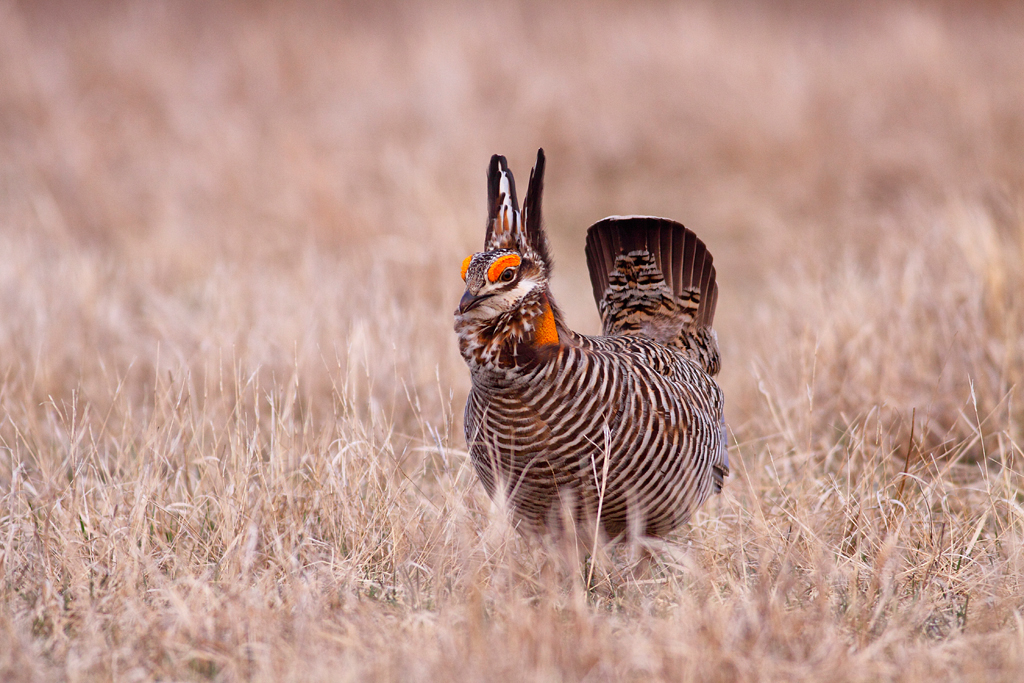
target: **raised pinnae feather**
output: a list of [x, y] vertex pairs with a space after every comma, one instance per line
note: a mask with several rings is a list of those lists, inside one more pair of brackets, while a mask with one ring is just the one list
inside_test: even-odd
[[537, 153], [537, 159], [534, 167], [531, 171], [530, 179], [523, 207], [523, 218], [527, 239], [531, 248], [550, 271], [551, 264], [547, 239], [542, 224], [542, 210], [541, 210], [544, 176], [546, 161], [542, 147]]
[[514, 177], [509, 169], [504, 156], [493, 155], [488, 169], [488, 220], [485, 241], [485, 251], [503, 248], [508, 249], [515, 249], [522, 240], [519, 207], [516, 192]]
[[518, 205], [514, 177], [504, 156], [492, 155], [488, 173], [488, 202], [489, 208], [487, 230], [485, 237], [485, 251], [500, 249], [511, 249], [519, 252], [525, 257], [540, 262], [550, 269], [550, 260], [547, 240], [541, 224], [542, 214], [541, 207], [545, 161], [543, 150], [539, 148], [536, 164], [532, 171], [521, 213]]

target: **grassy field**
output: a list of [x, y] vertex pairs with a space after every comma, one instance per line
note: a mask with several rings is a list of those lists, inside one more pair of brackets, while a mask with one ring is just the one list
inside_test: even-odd
[[[435, 4], [119, 3], [1, 2], [0, 12], [0, 679], [7, 681], [682, 680], [703, 681], [1020, 681], [1024, 675], [1024, 13], [1018, 4], [754, 3]], [[586, 226], [609, 213], [671, 216], [697, 231], [715, 256], [720, 286], [718, 321], [734, 468], [723, 492], [667, 543], [598, 552], [591, 582], [557, 550], [518, 535], [486, 497], [467, 460], [460, 416], [470, 381], [451, 331], [462, 257], [482, 247], [488, 156], [501, 151], [524, 179], [539, 145], [548, 153], [546, 219], [557, 263], [553, 289], [576, 330], [599, 330], [582, 251]]]

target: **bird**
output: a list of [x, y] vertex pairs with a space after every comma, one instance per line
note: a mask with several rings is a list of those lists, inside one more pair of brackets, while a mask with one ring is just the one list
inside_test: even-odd
[[471, 387], [465, 408], [464, 425], [470, 460], [489, 497], [505, 501], [517, 529], [542, 535], [579, 527], [612, 541], [666, 536], [681, 527], [713, 493], [720, 493], [729, 468], [723, 392], [714, 378], [721, 366], [717, 335], [712, 328], [718, 293], [713, 257], [695, 233], [673, 220], [648, 216], [609, 216], [588, 228], [585, 249], [593, 292], [602, 320], [602, 335], [592, 336], [571, 331], [549, 288], [552, 263], [541, 210], [546, 158], [540, 148], [520, 211], [514, 178], [504, 156], [493, 155], [487, 171], [488, 215], [483, 251], [464, 258], [461, 271], [466, 288], [454, 316], [460, 353], [470, 369]]

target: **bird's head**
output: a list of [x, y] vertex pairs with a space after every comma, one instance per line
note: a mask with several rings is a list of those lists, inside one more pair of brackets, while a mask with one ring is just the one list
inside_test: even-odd
[[559, 343], [560, 314], [549, 297], [548, 280], [551, 267], [546, 237], [541, 224], [541, 201], [545, 161], [543, 150], [538, 150], [537, 162], [531, 174], [528, 190], [521, 211], [516, 196], [515, 183], [504, 156], [492, 156], [488, 174], [488, 220], [484, 251], [466, 257], [462, 265], [462, 276], [467, 285], [455, 314], [455, 325], [466, 360], [475, 359], [475, 349], [521, 343], [538, 347]]
[[466, 284], [466, 290], [459, 304], [456, 314], [468, 319], [486, 321], [521, 307], [524, 301], [546, 291], [548, 279], [545, 264], [528, 254], [523, 254], [511, 249], [496, 249], [467, 256], [462, 265], [462, 276]]
[[546, 237], [541, 224], [541, 201], [545, 160], [543, 150], [538, 150], [537, 162], [531, 174], [527, 194], [520, 212], [513, 175], [503, 156], [493, 155], [488, 172], [488, 219], [484, 250], [466, 258], [462, 265], [462, 275], [467, 287], [455, 315], [465, 321], [487, 321], [520, 307], [529, 300], [535, 300], [547, 290], [550, 264]]

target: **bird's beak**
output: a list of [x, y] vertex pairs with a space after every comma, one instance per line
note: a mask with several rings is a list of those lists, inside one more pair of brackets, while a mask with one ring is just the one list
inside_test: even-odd
[[476, 296], [467, 290], [461, 298], [458, 310], [460, 314], [464, 314], [476, 306], [481, 302], [492, 295], [482, 295]]

